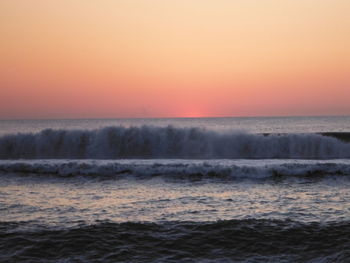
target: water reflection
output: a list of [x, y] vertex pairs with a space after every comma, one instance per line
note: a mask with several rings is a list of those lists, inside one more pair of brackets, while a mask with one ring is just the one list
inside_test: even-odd
[[328, 221], [341, 220], [350, 216], [350, 210], [348, 206], [350, 199], [349, 187], [350, 182], [347, 178], [337, 179], [326, 179], [304, 184], [300, 181], [285, 181], [276, 183], [247, 181], [241, 182], [180, 182], [169, 182], [162, 179], [140, 180], [109, 180], [99, 181], [94, 179], [86, 180], [79, 178], [63, 179], [51, 178], [34, 181], [28, 178], [15, 176], [10, 179], [2, 180], [0, 192], [1, 213], [0, 221], [25, 221], [30, 220], [48, 224], [68, 225], [78, 221], [91, 222], [98, 220], [110, 220], [118, 222], [133, 221], [212, 221], [228, 219], [261, 218], [291, 219], [301, 221]]

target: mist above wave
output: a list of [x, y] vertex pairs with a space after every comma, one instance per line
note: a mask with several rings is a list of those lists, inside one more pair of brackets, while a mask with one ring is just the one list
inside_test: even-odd
[[310, 159], [350, 158], [350, 144], [337, 139], [317, 134], [272, 134], [268, 135], [239, 132], [218, 132], [197, 128], [176, 128], [171, 126], [165, 127], [144, 126], [140, 127], [120, 127], [109, 127], [93, 130], [57, 130], [47, 129], [37, 133], [22, 133], [5, 135], [0, 138], [0, 159], [114, 159], [137, 158], [160, 158], [211, 159], [284, 159], [289, 158]]

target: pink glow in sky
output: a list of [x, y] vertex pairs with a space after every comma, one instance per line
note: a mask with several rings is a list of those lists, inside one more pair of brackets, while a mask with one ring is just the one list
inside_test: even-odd
[[3, 0], [0, 4], [0, 118], [96, 118], [129, 117], [173, 117], [291, 115], [350, 115], [350, 1], [346, 0], [235, 0], [121, 0], [117, 1], [107, 0], [95, 1], [73, 0], [48, 1], [44, 0]]

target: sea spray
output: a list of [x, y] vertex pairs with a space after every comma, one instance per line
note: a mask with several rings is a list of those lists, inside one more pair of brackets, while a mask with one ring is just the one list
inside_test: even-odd
[[144, 126], [140, 127], [119, 127], [109, 127], [93, 130], [57, 130], [47, 129], [37, 133], [22, 133], [5, 135], [0, 138], [0, 159], [101, 159], [152, 158], [164, 159], [169, 158], [198, 159], [281, 159], [325, 159], [350, 158], [350, 144], [331, 137], [314, 134], [272, 134], [268, 135], [239, 132], [218, 132], [197, 128], [176, 128], [171, 126], [165, 127]]

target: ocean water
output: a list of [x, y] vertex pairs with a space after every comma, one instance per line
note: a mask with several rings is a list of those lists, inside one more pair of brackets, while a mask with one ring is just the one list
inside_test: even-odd
[[350, 262], [350, 117], [338, 117], [211, 118], [169, 119], [45, 120], [0, 120], [0, 262], [7, 262], [313, 262]]

